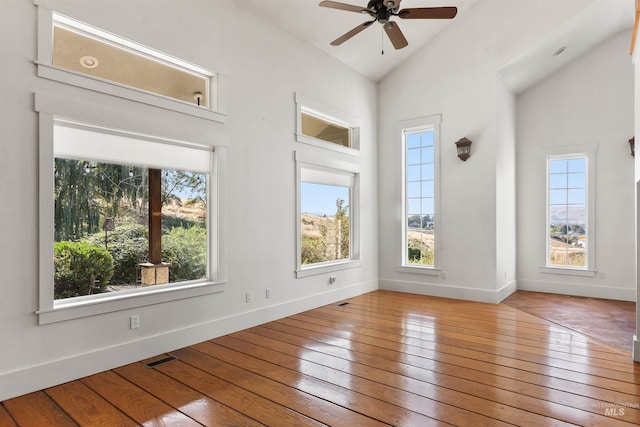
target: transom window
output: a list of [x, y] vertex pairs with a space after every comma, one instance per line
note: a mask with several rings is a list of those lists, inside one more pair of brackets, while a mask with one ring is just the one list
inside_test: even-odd
[[295, 97], [296, 105], [296, 140], [317, 147], [352, 155], [359, 155], [360, 143], [360, 120], [347, 113], [316, 100], [296, 93]]
[[351, 147], [351, 129], [347, 127], [337, 124], [306, 111], [302, 111], [301, 117], [302, 123], [302, 134], [309, 137], [319, 139], [331, 143], [346, 147]]
[[206, 70], [114, 35], [58, 14], [53, 13], [53, 40], [52, 63], [55, 66], [172, 98], [205, 107], [214, 108], [210, 100], [211, 83], [214, 75]]
[[589, 199], [588, 184], [589, 164], [587, 155], [576, 155], [572, 156], [547, 157], [548, 178], [547, 211], [548, 234], [547, 239], [547, 265], [551, 267], [559, 267], [587, 269], [589, 265], [590, 236], [592, 232], [589, 226]]

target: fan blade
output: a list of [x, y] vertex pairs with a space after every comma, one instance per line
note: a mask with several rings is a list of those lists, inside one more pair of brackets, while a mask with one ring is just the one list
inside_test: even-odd
[[399, 27], [395, 22], [391, 21], [384, 25], [383, 26], [385, 31], [395, 49], [401, 49], [407, 46], [408, 42]]
[[457, 7], [429, 7], [427, 8], [412, 8], [400, 10], [398, 13], [398, 16], [403, 19], [450, 19], [454, 18], [457, 14]]
[[369, 13], [368, 9], [358, 6], [341, 3], [338, 2], [325, 0], [320, 2], [318, 6], [324, 7], [331, 8], [359, 13]]
[[376, 21], [368, 21], [354, 28], [329, 44], [333, 46], [338, 46], [340, 45], [351, 38], [371, 25], [371, 24]]

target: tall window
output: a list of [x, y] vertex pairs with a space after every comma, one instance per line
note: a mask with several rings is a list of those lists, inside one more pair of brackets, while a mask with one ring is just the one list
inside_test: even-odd
[[360, 266], [359, 253], [358, 210], [358, 165], [329, 160], [322, 165], [308, 163], [309, 160], [320, 160], [322, 156], [307, 156], [296, 151], [297, 173], [297, 247], [296, 276], [297, 278]]
[[589, 226], [589, 160], [587, 155], [575, 155], [571, 156], [551, 156], [547, 158], [547, 260], [547, 266], [583, 269], [589, 268], [590, 237], [593, 233]]
[[437, 134], [435, 125], [426, 127], [403, 129], [403, 136], [405, 151], [405, 163], [404, 167], [405, 181], [405, 247], [404, 264], [411, 266], [435, 267], [437, 255], [436, 251], [437, 174]]

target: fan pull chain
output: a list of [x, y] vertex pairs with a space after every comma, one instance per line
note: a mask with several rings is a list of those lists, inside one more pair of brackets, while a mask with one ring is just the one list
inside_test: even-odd
[[384, 55], [384, 32], [385, 31], [381, 30], [381, 55]]

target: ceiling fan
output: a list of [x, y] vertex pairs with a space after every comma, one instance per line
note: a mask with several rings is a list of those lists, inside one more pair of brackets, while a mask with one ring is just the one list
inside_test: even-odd
[[385, 31], [395, 49], [401, 49], [407, 46], [408, 42], [396, 22], [390, 21], [391, 17], [396, 16], [402, 19], [451, 19], [455, 17], [457, 13], [457, 7], [441, 7], [409, 8], [400, 10], [400, 4], [401, 0], [370, 0], [366, 8], [342, 3], [326, 0], [319, 3], [320, 7], [324, 7], [365, 14], [367, 14], [374, 19], [370, 21], [364, 22], [330, 43], [333, 47], [340, 45], [370, 26], [376, 21], [383, 25]]

